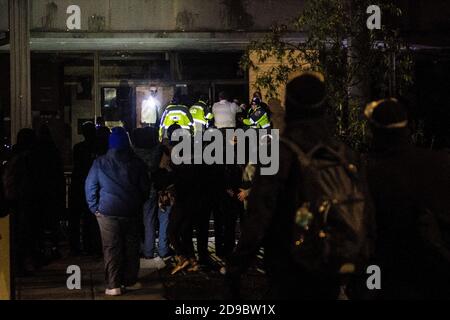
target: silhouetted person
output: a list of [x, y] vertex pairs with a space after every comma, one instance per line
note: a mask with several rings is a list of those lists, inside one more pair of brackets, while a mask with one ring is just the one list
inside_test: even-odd
[[13, 253], [14, 269], [16, 275], [26, 275], [42, 265], [42, 261], [41, 250], [40, 246], [41, 242], [41, 235], [43, 231], [43, 223], [39, 208], [41, 202], [39, 191], [44, 187], [45, 183], [41, 177], [37, 151], [36, 150], [36, 137], [35, 132], [31, 129], [26, 128], [20, 130], [17, 136], [17, 142], [12, 149], [12, 156], [6, 165], [3, 177], [3, 184], [5, 199], [10, 203], [12, 214], [11, 218], [12, 232], [12, 245], [11, 252]]
[[117, 90], [117, 98], [116, 102], [119, 109], [120, 119], [116, 119], [123, 122], [124, 128], [129, 132], [131, 132], [133, 125], [133, 116], [131, 100], [132, 96], [132, 90], [127, 80], [121, 80], [119, 86]]
[[[234, 295], [238, 293], [237, 280], [240, 274], [248, 268], [260, 247], [264, 244], [264, 256], [265, 268], [269, 283], [268, 297], [274, 299], [337, 299], [341, 284], [341, 274], [355, 272], [362, 267], [356, 260], [365, 258], [367, 230], [370, 215], [360, 211], [366, 209], [365, 202], [359, 200], [352, 207], [353, 199], [367, 199], [368, 192], [359, 187], [346, 171], [346, 163], [354, 163], [357, 168], [361, 168], [357, 155], [340, 142], [335, 140], [325, 117], [327, 102], [326, 86], [322, 75], [315, 73], [305, 73], [288, 83], [286, 94], [286, 127], [279, 153], [279, 171], [273, 175], [256, 175], [249, 197], [247, 214], [241, 226], [241, 237], [236, 249], [230, 258], [226, 268], [227, 276], [231, 281]], [[354, 190], [357, 185], [360, 193], [357, 197], [346, 198], [348, 190]], [[353, 237], [358, 240], [351, 252], [347, 251], [353, 243]], [[322, 241], [327, 241], [330, 251], [325, 250], [326, 246]], [[336, 204], [337, 210], [330, 203], [340, 199]], [[342, 268], [346, 265], [353, 266], [353, 270]], [[331, 210], [326, 221], [321, 220]], [[340, 217], [345, 211], [347, 219]], [[337, 181], [348, 182], [341, 185]]]
[[379, 292], [380, 297], [385, 299], [450, 298], [450, 208], [448, 200], [450, 187], [450, 160], [448, 154], [434, 152], [413, 146], [409, 142], [408, 117], [405, 109], [396, 99], [388, 99], [369, 104], [365, 110], [373, 136], [372, 149], [369, 158], [368, 175], [370, 188], [376, 208], [377, 236], [376, 251], [376, 264], [380, 266], [382, 274], [382, 288]]
[[81, 249], [80, 242], [80, 233], [81, 227], [80, 222], [83, 221], [82, 226], [82, 240], [84, 252], [88, 254], [101, 254], [101, 241], [97, 222], [94, 216], [91, 214], [87, 205], [84, 189], [85, 181], [93, 162], [97, 156], [96, 126], [91, 122], [87, 122], [82, 125], [82, 133], [84, 137], [84, 141], [76, 144], [73, 149], [73, 168], [71, 184], [69, 229], [70, 235], [70, 243], [72, 254], [79, 254]]
[[44, 222], [44, 226], [46, 234], [44, 241], [49, 241], [51, 247], [50, 258], [58, 258], [60, 254], [58, 250], [59, 232], [59, 224], [65, 213], [66, 190], [63, 163], [58, 149], [52, 137], [49, 127], [45, 124], [39, 128], [38, 135], [37, 151], [39, 155], [38, 159], [41, 172], [42, 181], [45, 181], [44, 187], [37, 191], [40, 197], [40, 205], [39, 207], [41, 216]]
[[242, 167], [238, 165], [227, 164], [223, 166], [219, 172], [223, 175], [215, 178], [220, 180], [218, 203], [214, 212], [214, 230], [216, 255], [222, 259], [226, 260], [233, 251], [235, 247], [236, 237], [236, 225], [237, 219], [241, 216], [243, 209], [243, 205], [238, 199], [239, 188], [242, 182]]
[[170, 167], [173, 172], [174, 178], [175, 200], [169, 219], [168, 233], [170, 242], [175, 251], [177, 264], [171, 273], [174, 274], [186, 268], [192, 271], [197, 271], [199, 267], [196, 257], [193, 242], [193, 231], [195, 220], [195, 216], [198, 212], [198, 201], [194, 199], [197, 194], [198, 186], [194, 181], [198, 178], [197, 171], [197, 166], [186, 164], [174, 165], [171, 160], [171, 150], [173, 146], [178, 143], [172, 139], [173, 134], [182, 128], [177, 124], [173, 124], [168, 129], [168, 139], [162, 141], [166, 148], [162, 159], [162, 163], [168, 163], [163, 167]]
[[111, 132], [109, 128], [104, 126], [98, 126], [96, 132], [96, 155], [99, 156], [104, 155], [106, 154], [108, 150], [109, 138]]

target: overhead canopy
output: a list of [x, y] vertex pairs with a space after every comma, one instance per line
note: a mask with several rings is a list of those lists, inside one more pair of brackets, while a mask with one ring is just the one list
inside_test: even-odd
[[[251, 41], [262, 38], [262, 33], [248, 33], [244, 32], [228, 33], [211, 33], [207, 32], [191, 33], [176, 32], [158, 33], [78, 33], [62, 33], [32, 32], [31, 36], [30, 45], [32, 51], [74, 51], [119, 50], [142, 51], [181, 51], [185, 50], [218, 51], [228, 51], [245, 50]], [[293, 34], [286, 40], [295, 41], [302, 41], [305, 37], [301, 34]], [[5, 45], [0, 48], [1, 51], [9, 50], [9, 46]]]

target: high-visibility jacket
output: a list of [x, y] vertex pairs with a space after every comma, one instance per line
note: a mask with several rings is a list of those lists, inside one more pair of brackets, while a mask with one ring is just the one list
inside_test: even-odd
[[194, 121], [191, 114], [186, 106], [182, 105], [168, 105], [165, 110], [161, 118], [160, 126], [159, 131], [159, 140], [161, 141], [165, 138], [167, 138], [167, 131], [170, 126], [174, 124], [178, 124], [181, 128], [189, 130], [192, 134], [194, 131]]
[[207, 104], [203, 101], [200, 100], [190, 108], [190, 112], [193, 118], [195, 124], [195, 128], [196, 132], [201, 132], [205, 130], [208, 126], [209, 123], [214, 117]]
[[250, 126], [251, 128], [264, 129], [269, 129], [270, 127], [270, 121], [269, 117], [267, 113], [263, 108], [259, 106], [256, 110], [250, 110], [248, 114], [248, 118], [243, 120], [244, 125]]

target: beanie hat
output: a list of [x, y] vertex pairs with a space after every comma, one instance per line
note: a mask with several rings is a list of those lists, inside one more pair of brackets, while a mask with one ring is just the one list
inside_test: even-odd
[[130, 140], [128, 134], [124, 128], [122, 127], [114, 127], [109, 138], [109, 149], [125, 150], [130, 148], [131, 147]]
[[287, 122], [307, 117], [321, 116], [324, 114], [326, 102], [326, 89], [324, 77], [322, 74], [315, 72], [306, 72], [288, 82], [286, 89], [286, 99], [285, 103], [286, 109], [286, 120]]
[[259, 97], [255, 97], [252, 99], [252, 103], [254, 103], [259, 106], [261, 103], [261, 99]]
[[408, 124], [408, 119], [406, 110], [403, 105], [399, 103], [397, 99], [390, 98], [372, 102], [368, 104], [365, 109], [364, 113], [367, 118], [375, 127], [383, 129], [395, 129], [406, 128]]

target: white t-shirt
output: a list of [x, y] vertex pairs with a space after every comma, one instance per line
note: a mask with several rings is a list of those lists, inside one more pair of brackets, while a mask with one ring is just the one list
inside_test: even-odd
[[230, 102], [226, 100], [222, 100], [213, 105], [212, 112], [214, 116], [215, 126], [220, 129], [221, 128], [236, 128], [236, 114], [239, 110], [239, 107], [234, 103]]
[[159, 119], [160, 112], [161, 106], [158, 100], [152, 97], [150, 97], [142, 102], [141, 117], [141, 121], [142, 123], [155, 124]]

